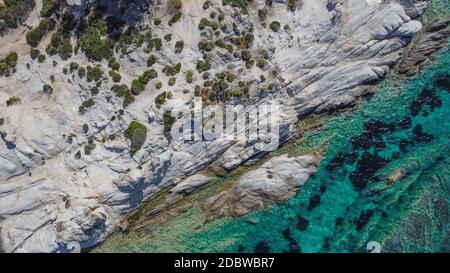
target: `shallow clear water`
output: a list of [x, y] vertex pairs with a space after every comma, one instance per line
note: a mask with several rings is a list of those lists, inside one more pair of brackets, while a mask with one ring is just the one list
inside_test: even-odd
[[[278, 153], [297, 153], [326, 144], [326, 151], [317, 172], [290, 202], [284, 205], [276, 205], [240, 218], [222, 218], [200, 227], [201, 215], [198, 203], [186, 213], [157, 228], [150, 234], [116, 234], [96, 251], [143, 252], [267, 252], [365, 252], [368, 241], [380, 242], [383, 251], [395, 252], [440, 251], [450, 251], [450, 138], [450, 91], [438, 83], [439, 76], [450, 74], [450, 52], [448, 46], [437, 54], [435, 62], [413, 78], [401, 84], [393, 79], [387, 80], [380, 85], [376, 94], [362, 103], [353, 112], [340, 114], [327, 120], [320, 131], [309, 133], [301, 143], [281, 149]], [[404, 173], [404, 177], [390, 184], [386, 179], [395, 171]]]

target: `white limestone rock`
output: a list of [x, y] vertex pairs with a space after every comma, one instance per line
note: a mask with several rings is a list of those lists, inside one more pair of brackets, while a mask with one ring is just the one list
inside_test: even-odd
[[290, 157], [284, 155], [270, 159], [259, 168], [248, 172], [239, 177], [230, 190], [218, 194], [207, 199], [202, 206], [210, 219], [222, 215], [229, 208], [231, 215], [240, 216], [246, 214], [256, 209], [264, 208], [273, 203], [283, 203], [287, 201], [295, 195], [300, 187], [307, 181], [311, 174], [315, 173], [316, 167], [320, 161], [318, 157], [314, 155], [307, 155], [296, 157]]

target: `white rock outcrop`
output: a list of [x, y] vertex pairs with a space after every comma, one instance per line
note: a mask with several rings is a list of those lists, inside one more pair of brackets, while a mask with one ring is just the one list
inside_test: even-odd
[[307, 181], [311, 174], [316, 173], [316, 168], [320, 161], [318, 157], [314, 155], [305, 155], [297, 157], [290, 157], [283, 155], [269, 160], [260, 167], [241, 176], [230, 190], [220, 193], [205, 200], [202, 206], [210, 219], [214, 218], [228, 212], [236, 216], [244, 215], [256, 209], [260, 209], [274, 203], [283, 203], [294, 197], [300, 187]]

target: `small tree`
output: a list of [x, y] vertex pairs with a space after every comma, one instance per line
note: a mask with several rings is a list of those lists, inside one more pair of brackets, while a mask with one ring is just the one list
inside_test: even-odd
[[270, 29], [275, 32], [278, 32], [280, 30], [281, 26], [279, 22], [277, 21], [273, 21], [270, 25]]
[[144, 143], [145, 143], [147, 136], [147, 128], [143, 125], [136, 121], [133, 121], [124, 132], [124, 136], [131, 141], [130, 152], [131, 156], [134, 156], [135, 153], [140, 150]]

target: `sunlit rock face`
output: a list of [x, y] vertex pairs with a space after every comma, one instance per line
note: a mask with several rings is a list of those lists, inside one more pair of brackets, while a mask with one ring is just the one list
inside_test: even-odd
[[[164, 189], [183, 183], [177, 188], [190, 189], [184, 179], [211, 165], [230, 171], [243, 164], [257, 161], [265, 154], [254, 145], [246, 145], [219, 138], [213, 141], [189, 142], [168, 139], [165, 135], [163, 115], [165, 111], [189, 108], [193, 99], [195, 85], [203, 83], [199, 73], [191, 84], [185, 81], [185, 72], [189, 69], [196, 70], [196, 63], [204, 57], [197, 44], [216, 35], [210, 28], [200, 32], [198, 26], [201, 18], [210, 16], [211, 10], [202, 9], [204, 0], [183, 1], [181, 21], [169, 27], [168, 18], [163, 16], [168, 7], [166, 1], [86, 1], [68, 0], [67, 5], [80, 16], [84, 16], [90, 5], [102, 3], [106, 10], [106, 15], [119, 12], [129, 24], [151, 30], [152, 34], [162, 37], [171, 32], [174, 39], [158, 52], [157, 68], [164, 86], [162, 90], [157, 90], [153, 81], [120, 115], [122, 100], [114, 96], [111, 89], [114, 83], [106, 77], [99, 89], [95, 104], [84, 114], [80, 115], [79, 106], [89, 96], [92, 84], [77, 75], [63, 73], [73, 60], [84, 66], [91, 64], [81, 51], [66, 61], [50, 55], [44, 63], [33, 61], [28, 53], [19, 58], [16, 73], [9, 77], [0, 77], [0, 114], [5, 117], [5, 124], [0, 127], [2, 134], [0, 142], [0, 228], [1, 248], [7, 252], [42, 252], [65, 251], [69, 243], [77, 242], [85, 249], [99, 243], [114, 231], [127, 214]], [[287, 11], [284, 1], [275, 1], [267, 15], [267, 22], [279, 21], [281, 26], [289, 25], [289, 30], [276, 32], [259, 24], [257, 9], [265, 6], [265, 1], [254, 1], [249, 7], [249, 14], [244, 14], [237, 7], [222, 6], [221, 1], [212, 1], [211, 8], [224, 14], [221, 30], [227, 35], [233, 34], [233, 23], [244, 32], [252, 28], [254, 39], [250, 52], [268, 49], [267, 66], [261, 70], [255, 66], [248, 70], [239, 56], [234, 56], [222, 48], [216, 49], [211, 60], [210, 75], [230, 69], [242, 81], [251, 82], [250, 101], [256, 105], [271, 100], [280, 103], [281, 129], [281, 144], [293, 138], [295, 122], [309, 114], [326, 112], [351, 105], [359, 96], [371, 90], [371, 86], [387, 75], [414, 34], [421, 30], [421, 24], [407, 16], [420, 11], [424, 2], [371, 1], [351, 0], [338, 1], [318, 0], [305, 0], [296, 11]], [[124, 53], [115, 55], [121, 64], [122, 83], [129, 85], [147, 69], [148, 53], [138, 46]], [[147, 138], [141, 149], [131, 157], [129, 140], [123, 135], [127, 127], [135, 119], [147, 127]], [[184, 70], [173, 87], [167, 87], [168, 77], [161, 73], [161, 67], [180, 62]], [[173, 97], [160, 107], [155, 106], [155, 97], [163, 91], [173, 91]], [[267, 83], [259, 80], [261, 74], [265, 74], [270, 82], [275, 84], [274, 92], [259, 92], [267, 88]], [[184, 52], [177, 54], [172, 48], [176, 40], [184, 40]], [[20, 102], [8, 107], [6, 101], [13, 96], [20, 97]], [[52, 83], [53, 91], [50, 95], [43, 92], [43, 84]], [[16, 41], [18, 49], [27, 52], [23, 37]], [[84, 149], [91, 142], [96, 143], [95, 149], [89, 155]], [[154, 18], [163, 18], [160, 26], [153, 26]], [[108, 63], [103, 61], [104, 76], [108, 75]], [[44, 41], [38, 47], [43, 53], [48, 41]], [[243, 182], [246, 190], [259, 189]], [[273, 68], [279, 72], [275, 78], [272, 73]], [[295, 183], [296, 188], [306, 181]], [[8, 52], [0, 51], [1, 58]], [[296, 169], [297, 163], [288, 164]]]

